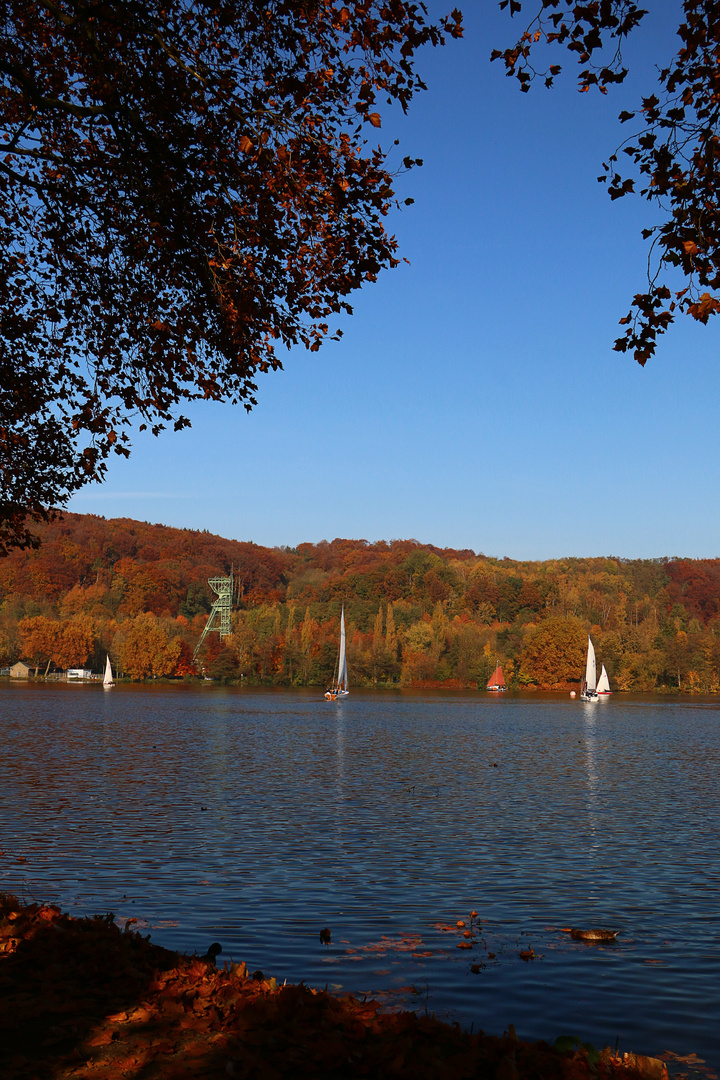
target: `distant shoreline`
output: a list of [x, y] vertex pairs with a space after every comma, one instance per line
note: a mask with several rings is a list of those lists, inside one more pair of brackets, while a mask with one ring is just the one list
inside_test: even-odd
[[[351, 687], [350, 695], [377, 692], [381, 693], [434, 692], [463, 693], [480, 696], [485, 699], [498, 701], [519, 696], [536, 697], [550, 696], [571, 698], [573, 689], [579, 702], [580, 683], [564, 687], [543, 688], [528, 686], [510, 687], [500, 694], [470, 683], [462, 684], [455, 679], [446, 682], [427, 682], [407, 684], [380, 683]], [[226, 680], [197, 678], [150, 678], [139, 680], [117, 677], [114, 688], [174, 687], [199, 690], [217, 688], [223, 688], [256, 692], [295, 692], [323, 697], [325, 687], [323, 683], [311, 685], [294, 685], [246, 680]], [[720, 694], [720, 689], [680, 688], [670, 686], [644, 690], [615, 690], [608, 700], [641, 697], [694, 698], [704, 697], [715, 698]], [[68, 679], [51, 675], [47, 676], [40, 675], [27, 678], [13, 678], [0, 674], [0, 685], [49, 685], [97, 689], [102, 687], [102, 675], [86, 680]], [[605, 703], [601, 700], [598, 704], [601, 709]]]

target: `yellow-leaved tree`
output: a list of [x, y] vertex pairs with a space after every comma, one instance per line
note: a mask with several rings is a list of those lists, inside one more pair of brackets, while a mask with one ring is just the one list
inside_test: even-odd
[[552, 617], [543, 621], [529, 636], [521, 653], [519, 680], [525, 684], [532, 683], [542, 689], [560, 689], [580, 680], [584, 667], [587, 645], [587, 633], [580, 621], [573, 618]]

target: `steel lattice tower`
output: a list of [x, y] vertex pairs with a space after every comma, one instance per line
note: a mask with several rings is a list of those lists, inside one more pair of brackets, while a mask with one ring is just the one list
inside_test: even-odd
[[[231, 633], [231, 616], [234, 587], [234, 568], [228, 578], [216, 577], [208, 579], [208, 583], [217, 596], [199, 641], [193, 653], [193, 662], [196, 661], [200, 648], [207, 634], [211, 632], [218, 632], [221, 639]], [[217, 615], [218, 625], [213, 625]]]

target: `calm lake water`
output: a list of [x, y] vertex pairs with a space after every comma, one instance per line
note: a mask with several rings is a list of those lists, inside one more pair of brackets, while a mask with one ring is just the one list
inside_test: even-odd
[[[0, 688], [0, 889], [59, 904], [74, 915], [113, 912], [120, 920], [134, 918], [155, 943], [191, 952], [221, 941], [223, 955], [288, 981], [377, 996], [383, 1003], [425, 1010], [498, 1035], [512, 1022], [521, 1037], [553, 1039], [562, 1033], [643, 1053], [695, 1052], [716, 1068], [720, 1063], [720, 904], [719, 821], [720, 705], [714, 700], [614, 697], [591, 707], [564, 697], [408, 692], [355, 692], [343, 703], [325, 703], [319, 692], [245, 691], [215, 687], [92, 687], [1, 683]], [[617, 928], [617, 943], [598, 945], [574, 941], [562, 927]], [[477, 910], [481, 932], [471, 949], [458, 949], [463, 933], [443, 930]], [[323, 927], [331, 928], [331, 944], [320, 943]]]

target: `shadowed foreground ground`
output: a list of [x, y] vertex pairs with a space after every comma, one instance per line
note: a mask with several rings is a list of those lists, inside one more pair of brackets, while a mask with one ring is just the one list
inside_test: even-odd
[[167, 951], [134, 932], [120, 929], [108, 918], [74, 919], [53, 906], [23, 905], [15, 897], [0, 894], [0, 1073], [4, 1080], [177, 1080], [181, 1077], [256, 1080], [293, 1077], [446, 1080], [477, 1078], [492, 1080], [582, 1080], [589, 1077], [664, 1080], [668, 1075], [662, 1062], [647, 1058], [616, 1060], [606, 1051], [593, 1066], [582, 1049], [561, 1053], [546, 1044], [519, 1041], [511, 1034], [498, 1037], [467, 1033], [455, 1026], [409, 1012], [382, 1013], [375, 1002], [336, 997], [301, 986], [276, 987], [274, 979], [249, 978], [243, 965], [220, 971], [206, 961]]

